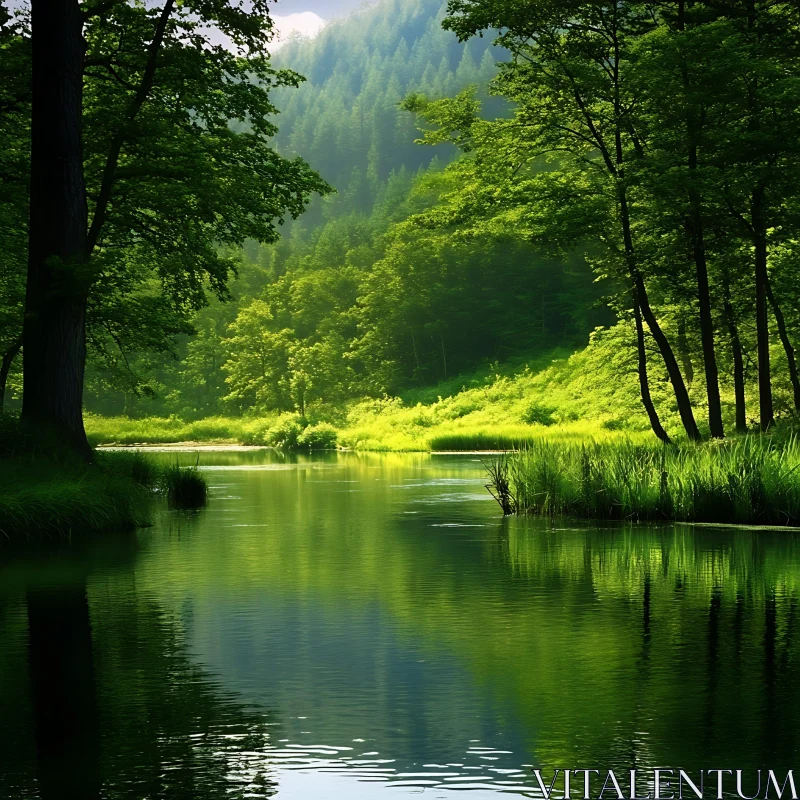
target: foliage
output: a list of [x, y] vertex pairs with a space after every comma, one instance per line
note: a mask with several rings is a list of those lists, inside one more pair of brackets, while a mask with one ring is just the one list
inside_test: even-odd
[[[199, 1], [188, 5], [165, 2], [162, 7], [125, 2], [86, 4], [83, 124], [84, 168], [91, 222], [88, 233], [88, 272], [76, 277], [76, 285], [89, 285], [88, 318], [90, 355], [89, 388], [96, 395], [118, 390], [130, 396], [154, 396], [154, 361], [175, 356], [175, 339], [193, 332], [190, 317], [213, 295], [227, 298], [227, 285], [240, 261], [239, 251], [245, 241], [275, 242], [281, 224], [302, 214], [312, 194], [327, 194], [331, 189], [302, 159], [282, 157], [273, 146], [276, 109], [269, 96], [274, 89], [298, 87], [303, 78], [292, 70], [273, 68], [267, 49], [273, 33], [266, 3], [260, 0], [244, 10], [234, 4]], [[3, 8], [0, 18], [0, 71], [4, 75], [0, 196], [3, 236], [0, 270], [0, 356], [19, 337], [27, 240], [27, 180], [30, 127], [30, 36], [24, 16], [12, 19]], [[209, 37], [214, 27], [236, 45], [229, 48]]]
[[282, 152], [307, 157], [339, 193], [311, 206], [301, 222], [287, 224], [288, 236], [274, 245], [246, 244], [231, 291], [234, 301], [226, 308], [215, 303], [193, 316], [197, 336], [179, 343], [180, 364], [157, 358], [137, 359], [136, 370], [151, 376], [149, 385], [157, 397], [113, 394], [99, 384], [86, 399], [89, 407], [98, 413], [191, 418], [224, 413], [270, 414], [295, 411], [303, 416], [359, 398], [437, 383], [487, 362], [546, 351], [557, 343], [573, 348], [584, 344], [591, 329], [614, 319], [598, 301], [601, 294], [584, 259], [577, 255], [555, 260], [514, 236], [488, 234], [472, 240], [407, 224], [406, 220], [438, 203], [442, 194], [453, 190], [459, 178], [442, 172], [442, 164], [454, 155], [452, 147], [438, 153], [414, 145], [414, 117], [398, 105], [407, 92], [441, 95], [472, 85], [486, 108], [505, 113], [504, 104], [487, 96], [485, 88], [496, 68], [488, 41], [462, 46], [440, 27], [444, 7], [439, 0], [418, 0], [400, 5], [388, 1], [327, 28], [314, 40], [290, 43], [273, 59], [278, 66], [291, 65], [309, 78], [298, 89], [279, 88], [271, 95], [284, 120], [275, 138]]
[[268, 436], [268, 443], [280, 449], [291, 451], [297, 449], [300, 444], [301, 437], [304, 431], [305, 419], [293, 414], [285, 414], [279, 418], [278, 422], [270, 429]]
[[337, 430], [331, 425], [327, 423], [320, 423], [315, 425], [311, 425], [306, 428], [298, 438], [298, 446], [301, 448], [307, 448], [311, 450], [328, 450], [335, 449], [337, 444], [338, 434]]

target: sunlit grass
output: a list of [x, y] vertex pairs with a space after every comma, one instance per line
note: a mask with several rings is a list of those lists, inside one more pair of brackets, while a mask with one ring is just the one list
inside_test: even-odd
[[[216, 417], [189, 423], [175, 417], [138, 419], [87, 417], [86, 425], [92, 444], [161, 444], [191, 442], [272, 446], [288, 449], [334, 447], [377, 452], [512, 450], [542, 441], [633, 441], [645, 443], [655, 440], [642, 405], [628, 340], [630, 332], [622, 325], [595, 335], [587, 348], [568, 357], [560, 350], [526, 364], [484, 367], [474, 373], [449, 379], [436, 386], [406, 392], [402, 397], [373, 398], [341, 404], [318, 402], [310, 407], [304, 421], [296, 414], [266, 413], [262, 416]], [[651, 390], [666, 430], [677, 442], [683, 438], [683, 429], [664, 370], [655, 359], [651, 372]], [[730, 387], [722, 386], [723, 411], [728, 431], [733, 428], [733, 399]], [[705, 417], [703, 387], [699, 381], [692, 387], [692, 398], [701, 428]], [[786, 408], [786, 388], [776, 378], [775, 395], [779, 407]]]
[[780, 441], [758, 435], [736, 440], [695, 445], [666, 446], [659, 444], [642, 444], [631, 441], [575, 443], [534, 440], [518, 453], [506, 457], [512, 502], [518, 513], [548, 516], [568, 516], [593, 519], [650, 521], [663, 520], [741, 524], [800, 525], [800, 444], [796, 438]]
[[168, 444], [190, 442], [248, 444], [261, 445], [266, 443], [267, 435], [275, 420], [277, 415], [257, 418], [224, 417], [213, 417], [195, 421], [186, 422], [176, 417], [152, 417], [137, 419], [125, 417], [102, 417], [94, 415], [86, 415], [85, 426], [90, 441], [93, 445], [110, 444], [128, 445], [139, 444]]

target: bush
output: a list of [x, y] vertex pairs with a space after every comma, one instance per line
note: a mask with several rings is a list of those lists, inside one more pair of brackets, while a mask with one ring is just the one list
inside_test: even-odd
[[268, 443], [269, 444], [284, 450], [294, 450], [298, 448], [300, 439], [305, 427], [303, 419], [296, 415], [285, 415], [270, 429]]
[[321, 423], [306, 428], [300, 435], [298, 439], [299, 446], [313, 450], [329, 450], [337, 448], [338, 434], [336, 430], [333, 426], [326, 423]]
[[532, 401], [522, 414], [522, 421], [528, 424], [535, 424], [545, 426], [550, 426], [556, 423], [555, 414], [557, 409], [553, 407], [547, 406], [536, 401]]

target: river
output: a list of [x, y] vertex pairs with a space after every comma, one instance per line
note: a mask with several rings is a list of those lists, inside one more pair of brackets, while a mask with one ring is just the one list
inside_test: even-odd
[[0, 552], [0, 796], [22, 800], [275, 798], [293, 800], [468, 796], [470, 800], [539, 795], [531, 768], [789, 768], [798, 760], [800, 691], [800, 537], [794, 532], [671, 526], [597, 526], [503, 517], [487, 492], [479, 456], [332, 453], [305, 457], [265, 451], [159, 455], [199, 463], [212, 487], [209, 507], [193, 514], [156, 507], [154, 526], [137, 532]]

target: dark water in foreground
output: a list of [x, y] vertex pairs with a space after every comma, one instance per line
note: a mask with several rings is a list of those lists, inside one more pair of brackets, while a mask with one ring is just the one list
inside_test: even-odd
[[155, 528], [35, 554], [0, 552], [0, 796], [11, 798], [181, 798], [372, 798], [418, 796], [449, 798], [458, 790], [472, 799], [536, 795], [530, 766], [586, 768], [783, 768], [797, 766], [800, 699], [800, 538], [796, 533], [682, 527], [605, 529], [502, 518], [484, 490], [481, 464], [475, 457], [343, 455], [297, 460], [266, 452], [204, 454], [214, 497], [208, 509], [196, 515], [160, 511]]

